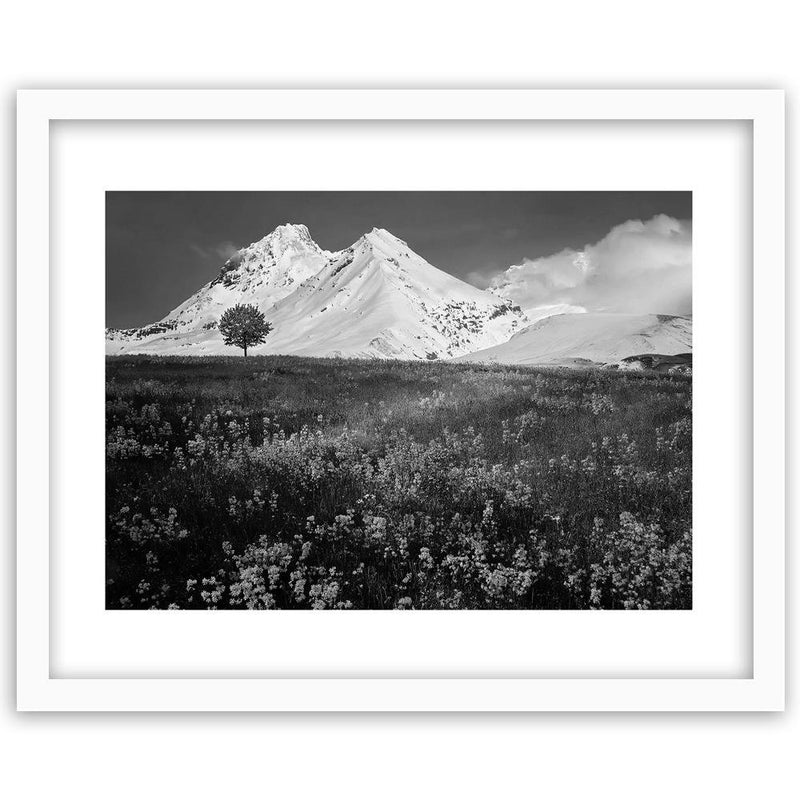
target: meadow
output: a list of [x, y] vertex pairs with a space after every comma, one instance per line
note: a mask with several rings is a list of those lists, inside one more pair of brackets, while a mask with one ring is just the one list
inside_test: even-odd
[[131, 356], [107, 358], [106, 409], [106, 606], [112, 609], [687, 609], [692, 603], [692, 377], [636, 372], [482, 366], [442, 362], [361, 361], [269, 356], [196, 358]]

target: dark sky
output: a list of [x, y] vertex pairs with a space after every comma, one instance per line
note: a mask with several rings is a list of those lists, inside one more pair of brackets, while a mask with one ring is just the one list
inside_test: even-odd
[[631, 219], [648, 219], [659, 213], [687, 220], [692, 216], [691, 192], [107, 192], [106, 201], [107, 326], [134, 327], [160, 319], [214, 276], [235, 249], [252, 243], [285, 222], [306, 224], [314, 240], [325, 250], [343, 249], [373, 227], [387, 228], [432, 264], [463, 279], [476, 282], [519, 262], [599, 241], [614, 226]]

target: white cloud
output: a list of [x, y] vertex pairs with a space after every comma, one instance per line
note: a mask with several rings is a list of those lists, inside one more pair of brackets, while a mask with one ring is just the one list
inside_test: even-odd
[[237, 245], [229, 241], [225, 241], [207, 246], [203, 246], [195, 243], [190, 244], [191, 250], [204, 259], [209, 259], [221, 263], [225, 262], [235, 254], [240, 249]]
[[591, 311], [613, 311], [631, 313], [691, 314], [692, 230], [691, 223], [659, 214], [648, 221], [630, 220], [615, 227], [599, 242], [587, 245], [580, 251], [570, 249], [512, 266], [492, 281], [496, 291], [527, 310], [549, 305], [564, 304], [583, 307]]
[[[475, 270], [468, 273], [464, 278], [465, 281], [481, 289], [486, 289], [494, 285], [494, 276], [486, 270]], [[496, 275], [497, 268], [495, 266], [494, 273]]]

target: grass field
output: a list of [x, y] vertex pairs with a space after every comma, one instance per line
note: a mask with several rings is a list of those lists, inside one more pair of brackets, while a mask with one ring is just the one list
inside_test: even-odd
[[107, 608], [395, 609], [556, 609], [691, 608], [691, 377], [608, 371], [496, 367], [430, 362], [346, 361], [275, 356], [240, 358], [173, 358], [119, 357], [107, 359]]

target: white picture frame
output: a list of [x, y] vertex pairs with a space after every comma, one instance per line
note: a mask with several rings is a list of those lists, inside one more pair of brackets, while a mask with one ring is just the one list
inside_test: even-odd
[[[19, 441], [18, 470], [17, 702], [20, 710], [35, 711], [777, 711], [784, 707], [784, 526], [784, 280], [784, 96], [778, 90], [27, 90], [18, 93], [18, 265], [17, 388]], [[51, 238], [53, 122], [74, 121], [198, 121], [385, 121], [744, 121], [752, 125], [753, 362], [752, 367], [752, 598], [751, 675], [662, 677], [549, 675], [540, 677], [419, 676], [219, 676], [124, 677], [89, 672], [78, 677], [55, 674], [51, 660], [58, 637], [52, 587], [53, 562], [65, 554], [51, 543], [50, 481], [57, 464], [51, 460], [51, 421], [57, 421], [52, 390], [54, 335], [48, 305], [42, 301], [56, 285]]]

